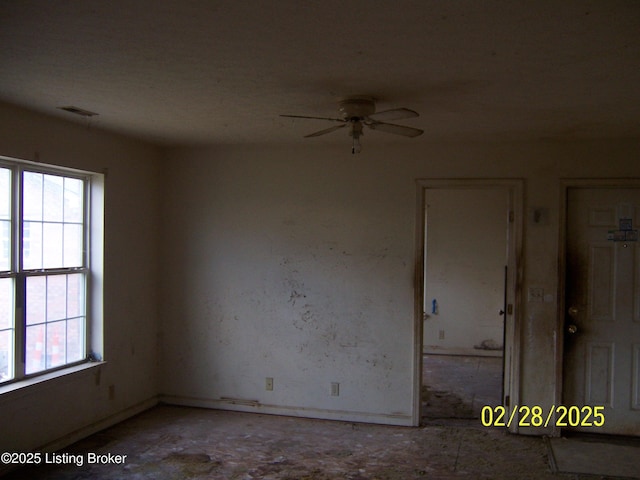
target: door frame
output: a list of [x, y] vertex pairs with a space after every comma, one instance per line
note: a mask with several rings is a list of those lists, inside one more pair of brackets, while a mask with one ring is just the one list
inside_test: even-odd
[[[559, 226], [558, 261], [558, 277], [556, 334], [555, 383], [557, 387], [555, 393], [555, 405], [561, 405], [563, 400], [564, 386], [564, 346], [566, 298], [566, 268], [567, 246], [568, 194], [570, 189], [627, 188], [635, 188], [640, 189], [640, 178], [560, 178]], [[554, 425], [551, 435], [558, 436], [562, 435], [562, 429]]]
[[[504, 326], [505, 338], [503, 354], [504, 361], [503, 382], [503, 405], [510, 411], [511, 406], [519, 405], [520, 376], [521, 324], [520, 317], [521, 313], [522, 257], [524, 179], [506, 179], [482, 178], [476, 179], [441, 178], [437, 179], [416, 179], [416, 253], [414, 287], [414, 338], [413, 395], [412, 422], [415, 427], [420, 425], [422, 404], [421, 399], [423, 348], [423, 312], [427, 310], [424, 301], [424, 291], [425, 287], [424, 276], [426, 228], [426, 190], [431, 189], [457, 189], [484, 188], [505, 189], [508, 195], [509, 207], [509, 218], [506, 218], [508, 236], [507, 283], [506, 287], [507, 303], [512, 305], [512, 313], [505, 316], [506, 321]], [[517, 433], [517, 422], [513, 422], [510, 432]]]

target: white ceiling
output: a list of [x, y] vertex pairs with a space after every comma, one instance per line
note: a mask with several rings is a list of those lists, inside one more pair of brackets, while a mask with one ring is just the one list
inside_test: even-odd
[[111, 129], [163, 144], [207, 144], [261, 142], [349, 142], [345, 129], [318, 138], [301, 139], [306, 134], [332, 125], [321, 121], [280, 118], [279, 113], [337, 117], [336, 99], [352, 94], [367, 94], [378, 98], [378, 111], [403, 106], [419, 111], [421, 117], [399, 122], [425, 130], [425, 134], [412, 140], [367, 130], [365, 142], [423, 142], [438, 139], [473, 139], [502, 140], [549, 137], [554, 138], [640, 136], [640, 1], [578, 1], [568, 0], [513, 1], [479, 0], [404, 1], [204, 0], [0, 0], [0, 100], [80, 122], [88, 122], [56, 108], [70, 105], [99, 113], [91, 122], [92, 127]]

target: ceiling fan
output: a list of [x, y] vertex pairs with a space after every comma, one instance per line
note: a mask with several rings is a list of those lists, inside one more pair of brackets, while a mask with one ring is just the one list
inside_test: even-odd
[[375, 101], [373, 97], [367, 96], [352, 96], [339, 101], [338, 105], [341, 118], [335, 118], [293, 115], [280, 115], [283, 117], [325, 120], [339, 123], [337, 125], [306, 135], [305, 138], [324, 135], [345, 127], [349, 127], [349, 134], [353, 139], [352, 154], [360, 153], [361, 149], [360, 138], [363, 134], [363, 127], [365, 126], [371, 129], [408, 137], [415, 137], [422, 134], [423, 130], [406, 126], [389, 123], [385, 121], [411, 118], [420, 116], [417, 112], [406, 108], [399, 108], [377, 112], [375, 110]]

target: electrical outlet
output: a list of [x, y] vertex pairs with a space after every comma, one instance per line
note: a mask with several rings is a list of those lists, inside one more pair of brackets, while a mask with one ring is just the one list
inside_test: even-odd
[[443, 330], [439, 330], [439, 338], [440, 340], [444, 340], [445, 336], [445, 331]]
[[332, 382], [331, 385], [331, 396], [339, 396], [339, 383], [337, 382]]
[[273, 391], [274, 386], [274, 382], [273, 377], [266, 377], [265, 385], [265, 389], [268, 391]]

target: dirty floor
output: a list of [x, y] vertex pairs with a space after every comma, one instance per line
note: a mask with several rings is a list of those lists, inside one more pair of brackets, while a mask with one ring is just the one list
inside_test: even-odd
[[[349, 479], [355, 480], [468, 479], [517, 479], [592, 480], [605, 477], [551, 473], [546, 445], [542, 438], [510, 435], [503, 429], [482, 427], [476, 416], [481, 405], [499, 401], [500, 394], [489, 381], [494, 376], [501, 377], [501, 363], [476, 357], [450, 359], [440, 358], [425, 364], [425, 384], [429, 390], [424, 404], [431, 407], [431, 417], [425, 417], [425, 425], [418, 428], [396, 427], [169, 406], [159, 406], [86, 439], [65, 450], [68, 459], [80, 458], [84, 464], [48, 465], [15, 471], [3, 480], [81, 480], [172, 480], [203, 479], [248, 480], [254, 479], [307, 480]], [[89, 453], [97, 454], [126, 455], [125, 462], [106, 465], [87, 465]], [[454, 397], [460, 400], [452, 409], [445, 410]], [[453, 381], [461, 374], [465, 382]], [[471, 386], [476, 380], [483, 385]]]
[[501, 405], [503, 357], [475, 356], [423, 355], [422, 420], [424, 424], [432, 424], [443, 419], [479, 419], [483, 406], [492, 406]]
[[554, 475], [550, 471], [544, 439], [536, 437], [512, 436], [501, 429], [481, 428], [474, 424], [451, 426], [429, 426], [417, 428], [393, 427], [168, 406], [159, 406], [79, 442], [66, 451], [71, 455], [81, 455], [84, 460], [88, 453], [128, 455], [124, 464], [42, 466], [38, 468], [14, 472], [6, 479], [99, 480], [129, 479], [134, 480], [236, 479], [326, 480], [333, 479], [367, 480], [454, 479], [594, 479], [590, 476]]

